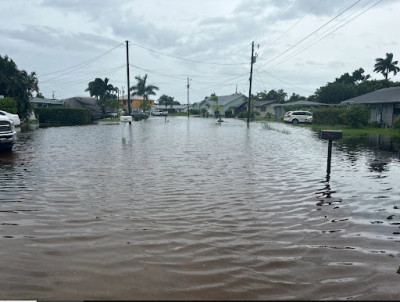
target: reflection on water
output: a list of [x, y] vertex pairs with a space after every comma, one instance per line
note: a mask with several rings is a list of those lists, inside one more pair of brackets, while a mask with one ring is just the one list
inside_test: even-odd
[[178, 117], [150, 118], [125, 127], [117, 123], [100, 123], [96, 125], [73, 127], [32, 128], [20, 132], [13, 153], [0, 154], [0, 299], [115, 299], [218, 299], [222, 300], [245, 299], [259, 300], [288, 299], [399, 299], [400, 189], [398, 185], [400, 167], [398, 154], [366, 145], [358, 148], [343, 140], [333, 143], [331, 174], [326, 176], [327, 142], [318, 139], [316, 134], [309, 129], [278, 123], [253, 123], [247, 128], [246, 122], [230, 119], [218, 124], [215, 119]]

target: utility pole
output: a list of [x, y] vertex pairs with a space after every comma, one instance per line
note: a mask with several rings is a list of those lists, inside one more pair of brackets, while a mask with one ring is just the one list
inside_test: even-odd
[[252, 80], [253, 65], [254, 61], [254, 41], [252, 42], [251, 59], [251, 67], [250, 71], [249, 86], [249, 93], [248, 104], [247, 121], [247, 125], [249, 125], [250, 117], [250, 100], [251, 96]]
[[128, 112], [129, 116], [131, 115], [130, 92], [130, 88], [129, 71], [129, 56], [128, 41], [126, 41], [126, 51], [127, 69], [127, 82], [128, 100]]
[[189, 112], [190, 114], [189, 109], [189, 85], [190, 87], [189, 80], [189, 76], [187, 79], [187, 99], [188, 117], [189, 119]]
[[122, 102], [120, 99], [120, 101], [122, 105], [122, 109], [124, 106], [124, 86], [121, 87], [122, 95]]

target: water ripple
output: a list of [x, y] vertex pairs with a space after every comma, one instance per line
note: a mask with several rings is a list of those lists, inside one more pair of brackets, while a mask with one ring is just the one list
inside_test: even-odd
[[327, 142], [318, 139], [316, 133], [309, 129], [280, 123], [252, 123], [248, 128], [245, 122], [229, 118], [222, 126], [213, 119], [170, 117], [168, 123], [156, 116], [124, 128], [118, 123], [100, 123], [96, 125], [73, 127], [40, 128], [18, 133], [18, 141], [12, 153], [0, 154], [0, 241], [1, 299], [90, 299], [106, 300], [158, 299], [263, 300], [398, 299], [400, 225], [399, 194], [400, 165], [397, 156], [364, 147], [360, 148], [334, 141], [331, 175], [326, 175]]

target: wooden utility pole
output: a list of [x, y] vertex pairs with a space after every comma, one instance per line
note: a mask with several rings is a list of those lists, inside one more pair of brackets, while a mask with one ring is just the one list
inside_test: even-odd
[[128, 101], [128, 111], [129, 117], [131, 114], [131, 110], [130, 93], [130, 88], [129, 65], [129, 54], [128, 41], [126, 41], [126, 51], [127, 69], [127, 83]]
[[190, 87], [189, 80], [189, 76], [187, 79], [187, 99], [188, 117], [189, 119], [189, 112], [190, 114], [189, 107], [189, 85]]
[[247, 125], [249, 125], [250, 117], [250, 100], [251, 96], [252, 82], [253, 62], [254, 64], [254, 41], [252, 42], [251, 59], [251, 67], [250, 71], [249, 86], [249, 93], [248, 104], [247, 121]]

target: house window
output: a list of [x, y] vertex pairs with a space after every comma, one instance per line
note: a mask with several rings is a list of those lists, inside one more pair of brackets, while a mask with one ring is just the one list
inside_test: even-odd
[[265, 112], [266, 110], [266, 106], [262, 106], [260, 109], [261, 112]]
[[127, 104], [126, 100], [123, 100], [123, 105], [126, 105]]

